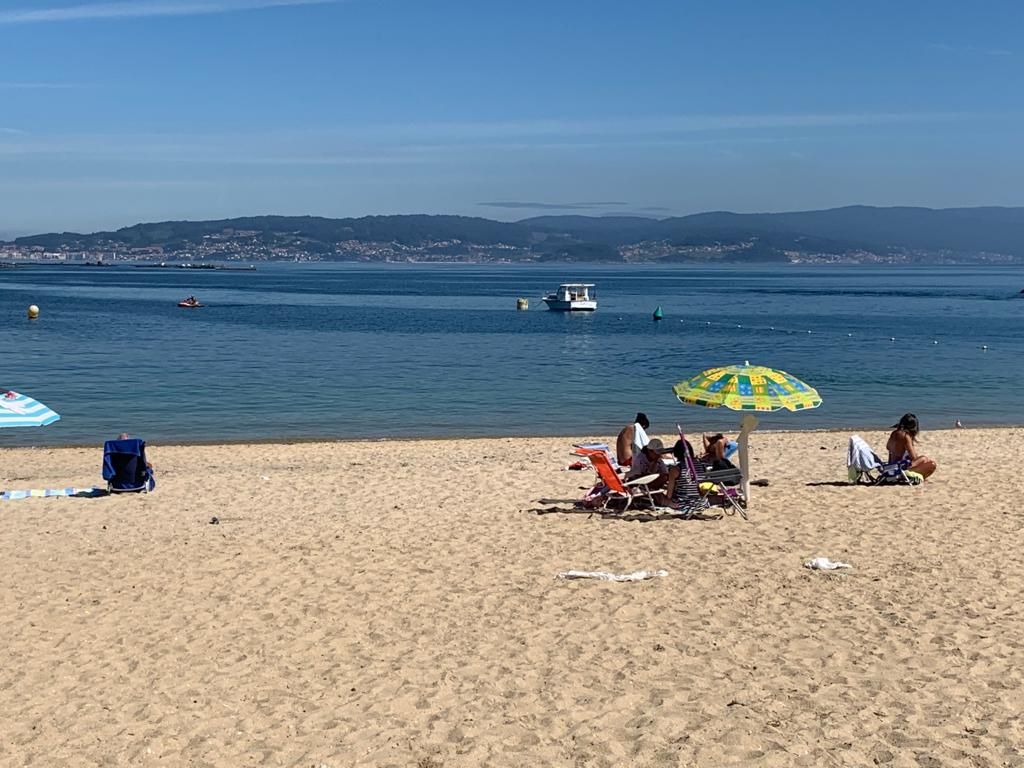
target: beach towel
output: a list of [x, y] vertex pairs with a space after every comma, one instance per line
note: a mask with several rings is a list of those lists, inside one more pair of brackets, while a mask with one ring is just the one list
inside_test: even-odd
[[102, 471], [103, 478], [108, 481], [107, 490], [113, 493], [147, 493], [153, 491], [156, 485], [152, 470], [146, 459], [145, 442], [137, 438], [105, 441]]
[[106, 490], [98, 487], [82, 488], [69, 487], [58, 489], [45, 489], [13, 490], [0, 492], [0, 500], [17, 500], [29, 498], [59, 498], [63, 497], [92, 498], [106, 495]]
[[649, 441], [647, 434], [642, 426], [638, 422], [634, 424], [634, 432], [632, 442], [632, 451], [633, 455], [639, 454]]
[[872, 472], [880, 469], [882, 464], [881, 460], [873, 451], [869, 445], [858, 435], [853, 435], [849, 438], [848, 449], [848, 477], [851, 482], [856, 482], [864, 475], [868, 475]]
[[573, 444], [573, 449], [571, 455], [582, 456], [589, 462], [589, 454], [595, 452], [601, 452], [606, 455], [614, 468], [619, 469], [617, 459], [611, 448], [607, 443], [599, 442], [592, 442], [590, 443], [579, 443]]

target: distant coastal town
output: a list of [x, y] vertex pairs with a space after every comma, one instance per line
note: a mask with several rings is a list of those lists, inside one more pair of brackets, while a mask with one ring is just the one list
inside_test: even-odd
[[781, 251], [782, 259], [744, 259], [745, 252], [757, 246], [755, 242], [698, 246], [680, 246], [662, 242], [649, 242], [619, 246], [619, 259], [567, 257], [559, 258], [559, 254], [540, 254], [527, 248], [505, 244], [479, 245], [452, 240], [410, 245], [394, 242], [369, 242], [353, 241], [338, 243], [330, 251], [308, 250], [300, 246], [269, 246], [247, 232], [205, 237], [202, 242], [182, 250], [168, 250], [161, 246], [134, 246], [112, 243], [86, 248], [29, 246], [11, 243], [0, 245], [0, 266], [39, 263], [97, 266], [136, 263], [154, 266], [212, 267], [217, 264], [252, 264], [262, 262], [309, 262], [342, 261], [391, 263], [446, 263], [495, 264], [589, 261], [632, 263], [722, 263], [769, 261], [797, 264], [945, 264], [974, 263], [1013, 264], [1022, 261], [1015, 256], [997, 253], [973, 253], [968, 260], [961, 252], [898, 249], [882, 252], [860, 249], [838, 253], [789, 250]]
[[642, 263], [945, 264], [1012, 264], [1024, 262], [1024, 209], [913, 210], [859, 207], [787, 214], [704, 214], [661, 220], [638, 217], [545, 216], [508, 223], [475, 217], [416, 215], [371, 216], [354, 219], [272, 216], [193, 222], [185, 221], [139, 224], [114, 231], [83, 234], [65, 232], [25, 236], [0, 245], [0, 263], [15, 264], [34, 262], [98, 266], [125, 263], [195, 266], [279, 261], [298, 262], [349, 261], [391, 263], [516, 263], [573, 262]]

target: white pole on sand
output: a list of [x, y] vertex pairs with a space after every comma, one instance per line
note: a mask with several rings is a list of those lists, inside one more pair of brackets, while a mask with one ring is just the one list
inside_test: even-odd
[[759, 420], [752, 414], [747, 414], [742, 417], [740, 428], [740, 432], [738, 438], [738, 447], [740, 462], [740, 466], [742, 477], [742, 492], [749, 508], [750, 502], [749, 448], [749, 434], [758, 426]]

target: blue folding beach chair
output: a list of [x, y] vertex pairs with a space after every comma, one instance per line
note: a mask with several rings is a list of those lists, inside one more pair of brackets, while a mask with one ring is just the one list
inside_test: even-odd
[[884, 462], [859, 435], [852, 435], [849, 440], [848, 449], [848, 480], [854, 484], [883, 485], [917, 485], [924, 481], [920, 474], [908, 470], [911, 463], [909, 459], [892, 462]]
[[145, 453], [145, 442], [139, 438], [106, 441], [104, 445], [104, 454], [102, 476], [108, 483], [108, 493], [129, 493], [138, 492], [147, 493], [155, 489], [155, 480], [151, 469], [147, 464]]

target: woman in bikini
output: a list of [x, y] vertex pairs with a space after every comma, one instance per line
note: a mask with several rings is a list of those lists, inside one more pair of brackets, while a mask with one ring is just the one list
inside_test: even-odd
[[900, 462], [909, 460], [910, 464], [905, 469], [919, 474], [926, 479], [935, 472], [937, 468], [936, 462], [916, 450], [916, 439], [919, 433], [919, 426], [917, 418], [914, 414], [908, 413], [903, 415], [897, 424], [893, 426], [893, 430], [887, 442], [887, 449], [890, 462]]
[[720, 432], [709, 437], [703, 434], [704, 454], [701, 458], [701, 462], [715, 470], [728, 469], [734, 468], [734, 466], [728, 458], [729, 449], [731, 441]]

